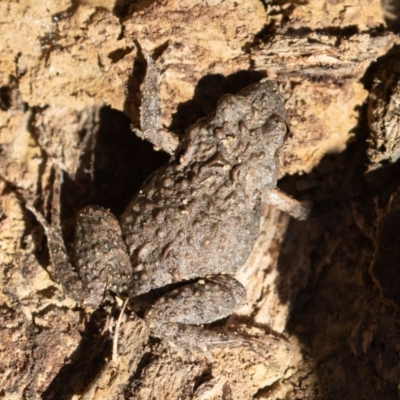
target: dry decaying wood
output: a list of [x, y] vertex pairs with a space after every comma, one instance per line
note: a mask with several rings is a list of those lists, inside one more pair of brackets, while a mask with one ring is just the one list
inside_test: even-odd
[[[251, 0], [106, 2], [101, 0], [73, 2], [0, 2], [1, 27], [0, 94], [1, 188], [0, 249], [1, 278], [0, 305], [0, 396], [9, 399], [63, 398], [68, 399], [271, 399], [294, 398], [321, 399], [397, 399], [400, 380], [399, 344], [398, 251], [399, 236], [398, 199], [399, 117], [398, 36], [386, 29], [379, 0], [330, 2], [320, 0], [292, 3]], [[237, 277], [248, 289], [248, 305], [211, 329], [237, 331], [255, 338], [255, 345], [220, 348], [201, 355], [149, 337], [146, 324], [131, 311], [123, 314], [118, 334], [115, 330], [120, 308], [109, 298], [98, 311], [80, 308], [50, 277], [51, 270], [42, 230], [23, 204], [34, 201], [47, 213], [52, 195], [53, 162], [66, 171], [62, 197], [64, 233], [68, 243], [77, 210], [88, 203], [100, 204], [119, 214], [146, 177], [167, 159], [133, 136], [129, 123], [137, 124], [141, 82], [145, 71], [142, 49], [155, 57], [161, 72], [162, 122], [180, 136], [186, 127], [212, 110], [221, 94], [235, 92], [267, 75], [278, 81], [285, 96], [291, 133], [282, 154], [282, 188], [296, 197], [315, 202], [314, 218], [300, 223], [269, 207], [264, 207], [258, 243]], [[388, 3], [386, 11], [393, 28], [396, 9]], [[114, 337], [118, 337], [118, 358], [112, 351]]]

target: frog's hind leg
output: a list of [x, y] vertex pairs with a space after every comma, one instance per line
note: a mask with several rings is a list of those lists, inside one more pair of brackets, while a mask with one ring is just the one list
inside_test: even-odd
[[86, 291], [85, 298], [85, 302], [96, 307], [100, 304], [106, 290], [112, 290], [118, 294], [123, 295], [127, 295], [127, 284], [131, 281], [132, 270], [130, 261], [119, 223], [115, 216], [110, 211], [98, 206], [88, 206], [81, 210], [78, 215], [75, 232], [74, 245], [74, 264]]
[[201, 279], [197, 282], [172, 291], [160, 298], [148, 311], [145, 318], [154, 336], [167, 340], [183, 347], [205, 351], [211, 347], [222, 346], [230, 340], [229, 335], [203, 329], [196, 325], [210, 323], [228, 316], [241, 306], [245, 304], [246, 294], [244, 287], [236, 280], [228, 275], [221, 274], [213, 277]]
[[130, 280], [131, 271], [130, 262], [122, 236], [121, 229], [115, 215], [100, 207], [87, 207], [79, 212], [75, 233], [74, 248], [74, 256], [71, 264], [62, 235], [60, 220], [60, 196], [62, 181], [62, 171], [57, 166], [55, 170], [56, 174], [54, 185], [51, 209], [51, 225], [47, 222], [43, 215], [31, 204], [26, 205], [43, 227], [46, 234], [52, 268], [51, 275], [54, 280], [62, 285], [66, 291], [72, 298], [80, 303], [88, 304], [95, 308], [99, 306], [107, 289], [120, 289], [124, 283]]
[[52, 269], [51, 275], [55, 281], [61, 283], [65, 289], [76, 301], [81, 302], [81, 297], [83, 290], [82, 283], [79, 278], [69, 259], [62, 235], [60, 221], [60, 193], [62, 182], [62, 170], [56, 167], [55, 170], [55, 177], [52, 201], [51, 207], [52, 211], [52, 220], [50, 225], [42, 214], [31, 204], [26, 204], [26, 208], [33, 213], [38, 221], [42, 226], [46, 235]]

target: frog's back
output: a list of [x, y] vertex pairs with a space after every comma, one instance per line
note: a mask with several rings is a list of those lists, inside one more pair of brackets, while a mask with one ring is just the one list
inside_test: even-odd
[[264, 82], [245, 89], [236, 96], [228, 95], [220, 100], [216, 113], [199, 122], [190, 128], [181, 148], [182, 155], [178, 161], [158, 170], [128, 206], [121, 218], [121, 225], [133, 267], [133, 281], [131, 287], [133, 294], [137, 295], [168, 284], [219, 273], [235, 274], [247, 259], [257, 237], [259, 226], [259, 208], [262, 192], [275, 188], [278, 170], [276, 154], [283, 141], [284, 131], [274, 132], [272, 140], [265, 137], [265, 125], [272, 115], [284, 120], [283, 100], [271, 82]]

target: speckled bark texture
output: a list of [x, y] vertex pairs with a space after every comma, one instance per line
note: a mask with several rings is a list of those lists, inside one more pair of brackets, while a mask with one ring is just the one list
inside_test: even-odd
[[[400, 99], [399, 8], [394, 0], [308, 1], [215, 0], [27, 1], [0, 1], [0, 174], [0, 397], [12, 399], [245, 399], [398, 399], [400, 380], [400, 299], [398, 294], [400, 229], [399, 212]], [[61, 220], [66, 243], [71, 248], [73, 228], [79, 208], [91, 204], [103, 206], [119, 216], [148, 176], [169, 159], [135, 136], [131, 128], [139, 126], [140, 89], [146, 70], [145, 53], [152, 55], [159, 70], [162, 124], [181, 138], [186, 128], [214, 110], [219, 98], [268, 77], [276, 81], [284, 95], [291, 132], [282, 151], [280, 188], [298, 199], [314, 202], [312, 219], [300, 222], [273, 208], [264, 205], [256, 247], [236, 277], [247, 289], [247, 304], [231, 316], [212, 325], [210, 329], [249, 338], [249, 342], [214, 349], [205, 353], [184, 349], [151, 337], [142, 317], [146, 299], [134, 311], [131, 306], [121, 315], [121, 301], [108, 294], [98, 310], [80, 305], [49, 277], [52, 271], [43, 230], [24, 204], [33, 203], [50, 219], [50, 205], [59, 199], [54, 192], [55, 171], [63, 170]]]

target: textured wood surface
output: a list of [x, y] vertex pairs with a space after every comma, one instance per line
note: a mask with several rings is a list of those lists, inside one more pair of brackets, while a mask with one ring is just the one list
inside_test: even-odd
[[[0, 3], [0, 146], [1, 188], [0, 209], [0, 394], [8, 399], [262, 399], [300, 398], [309, 399], [397, 399], [400, 380], [398, 299], [394, 283], [399, 263], [385, 262], [386, 252], [395, 252], [390, 244], [399, 242], [397, 217], [399, 136], [399, 67], [396, 7], [389, 2], [382, 8], [379, 0], [334, 2], [319, 0], [289, 3], [248, 0], [110, 2], [91, 0], [80, 3], [65, 0], [56, 2], [25, 1]], [[64, 235], [69, 244], [76, 211], [86, 204], [100, 204], [119, 214], [147, 176], [168, 159], [134, 136], [129, 125], [137, 126], [141, 84], [145, 70], [142, 49], [155, 57], [161, 73], [162, 123], [180, 136], [186, 127], [213, 110], [220, 95], [234, 92], [266, 76], [278, 81], [285, 98], [291, 132], [282, 153], [282, 188], [297, 198], [315, 202], [314, 218], [301, 223], [269, 207], [264, 207], [258, 242], [238, 277], [248, 290], [248, 305], [211, 329], [231, 331], [252, 338], [252, 345], [240, 344], [197, 354], [149, 337], [145, 323], [130, 310], [121, 317], [121, 328], [115, 333], [120, 307], [108, 298], [100, 310], [81, 309], [49, 276], [51, 269], [42, 230], [23, 204], [33, 202], [47, 213], [52, 196], [53, 163], [65, 170], [62, 198]], [[111, 349], [118, 336], [118, 357]]]

